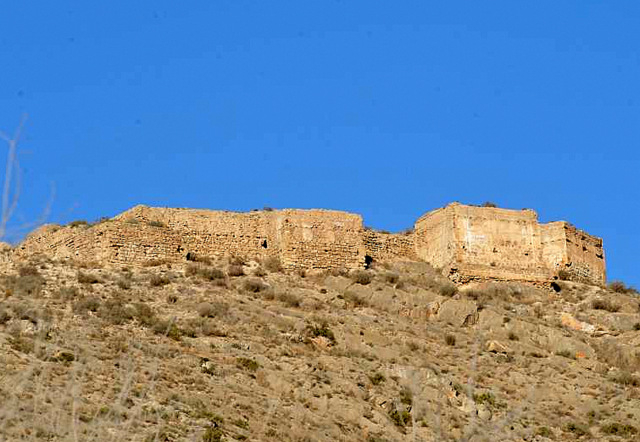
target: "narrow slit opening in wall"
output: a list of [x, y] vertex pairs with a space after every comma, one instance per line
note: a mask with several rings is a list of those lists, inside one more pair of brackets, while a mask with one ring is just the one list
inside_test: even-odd
[[365, 268], [368, 269], [373, 261], [373, 258], [369, 255], [365, 255]]
[[263, 240], [261, 244], [262, 248], [267, 249], [268, 245], [267, 244], [267, 240], [265, 240], [267, 239]]

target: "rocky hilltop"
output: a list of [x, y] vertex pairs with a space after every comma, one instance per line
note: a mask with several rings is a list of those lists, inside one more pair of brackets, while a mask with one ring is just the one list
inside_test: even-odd
[[[252, 238], [263, 256], [208, 256], [200, 249], [189, 250], [195, 242], [151, 242], [141, 261], [110, 261], [105, 244], [120, 244], [118, 258], [135, 249], [136, 241], [114, 241], [123, 232], [177, 239], [188, 231], [206, 238], [210, 214], [182, 219], [185, 211], [138, 207], [113, 220], [91, 227], [46, 228], [25, 242], [24, 249], [2, 251], [0, 262], [0, 440], [5, 441], [369, 441], [605, 441], [638, 440], [640, 427], [640, 299], [636, 291], [619, 283], [605, 286], [567, 280], [574, 276], [570, 271], [543, 288], [511, 282], [488, 282], [479, 277], [459, 288], [444, 274], [423, 261], [376, 257], [367, 265], [313, 271], [292, 265], [297, 261], [269, 251], [287, 249], [288, 234], [315, 242], [320, 228], [308, 219], [317, 214], [335, 228], [335, 239], [360, 226], [359, 216], [344, 218], [332, 212], [227, 214], [247, 227], [280, 216], [283, 222], [269, 236]], [[433, 216], [449, 218], [440, 230], [454, 232], [453, 244], [459, 244], [458, 230], [472, 233], [464, 239], [474, 253], [495, 239], [477, 237], [481, 225], [475, 213], [495, 213], [460, 207], [442, 209]], [[530, 212], [523, 212], [507, 223], [538, 238]], [[495, 267], [488, 260], [485, 269], [500, 268], [503, 249], [494, 246]], [[420, 220], [412, 234], [414, 243], [424, 225], [435, 221]], [[344, 253], [359, 257], [363, 252], [355, 242]], [[82, 241], [109, 237], [97, 247]], [[309, 253], [302, 242], [296, 256]]]

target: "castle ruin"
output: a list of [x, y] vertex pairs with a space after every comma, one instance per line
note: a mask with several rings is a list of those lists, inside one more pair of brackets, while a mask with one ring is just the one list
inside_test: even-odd
[[101, 262], [107, 264], [140, 265], [153, 260], [185, 261], [190, 254], [212, 257], [235, 255], [250, 259], [278, 258], [285, 269], [353, 269], [364, 268], [373, 261], [425, 260], [456, 282], [463, 283], [474, 281], [497, 280], [543, 283], [559, 277], [600, 285], [606, 281], [604, 252], [601, 239], [590, 235], [563, 221], [540, 224], [534, 211], [471, 206], [453, 203], [427, 213], [417, 220], [412, 231], [394, 234], [375, 231], [364, 227], [361, 216], [345, 212], [328, 210], [267, 210], [242, 213], [220, 211], [137, 206], [111, 219], [92, 226], [66, 226], [46, 225], [29, 235], [16, 249], [16, 253], [23, 256], [39, 253], [55, 257]]

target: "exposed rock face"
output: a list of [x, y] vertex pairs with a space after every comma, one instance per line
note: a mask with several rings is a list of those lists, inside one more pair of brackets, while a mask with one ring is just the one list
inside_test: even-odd
[[605, 280], [605, 262], [601, 239], [589, 235], [564, 222], [538, 224], [535, 211], [468, 206], [454, 203], [443, 208], [427, 213], [416, 222], [414, 230], [398, 234], [379, 232], [364, 228], [360, 215], [328, 210], [274, 210], [243, 213], [203, 210], [162, 208], [137, 206], [105, 222], [92, 226], [71, 227], [46, 226], [32, 233], [14, 252], [19, 256], [42, 252], [59, 258], [71, 258], [117, 264], [135, 265], [158, 259], [179, 262], [191, 255], [216, 257], [224, 255], [237, 255], [249, 259], [278, 258], [286, 269], [351, 269], [362, 268], [372, 261], [407, 261], [424, 260], [443, 270], [454, 281], [463, 283], [476, 280], [510, 280], [536, 282], [547, 282], [563, 272], [563, 277], [593, 284], [603, 284]]

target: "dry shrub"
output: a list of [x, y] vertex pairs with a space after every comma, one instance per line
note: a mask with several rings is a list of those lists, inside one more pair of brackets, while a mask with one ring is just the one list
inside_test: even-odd
[[640, 379], [627, 371], [622, 371], [612, 376], [611, 380], [621, 385], [626, 386], [640, 387]]
[[568, 271], [564, 269], [562, 269], [558, 271], [558, 278], [562, 281], [569, 281], [571, 278], [571, 273]]
[[200, 264], [194, 263], [190, 263], [187, 267], [185, 274], [188, 276], [197, 276], [203, 279], [211, 281], [220, 280], [224, 280], [225, 276], [224, 272], [219, 269]]
[[364, 270], [353, 270], [355, 271], [351, 272], [350, 277], [355, 283], [363, 285], [368, 285], [373, 280], [373, 276], [371, 272]]
[[120, 300], [116, 299], [112, 299], [101, 304], [97, 309], [97, 313], [100, 318], [116, 325], [121, 325], [135, 319], [142, 325], [148, 327], [154, 326], [157, 321], [155, 313], [151, 307], [143, 303], [129, 304], [125, 304]]
[[354, 307], [366, 307], [368, 304], [367, 300], [363, 297], [354, 292], [350, 291], [346, 291], [343, 296], [345, 301], [352, 305]]
[[77, 276], [77, 280], [79, 283], [86, 284], [92, 284], [101, 283], [104, 281], [100, 277], [92, 273], [80, 271], [78, 271]]
[[602, 299], [594, 299], [591, 304], [593, 309], [600, 310], [604, 310], [610, 312], [618, 312], [620, 309], [620, 305], [614, 303], [608, 299]]
[[150, 279], [149, 284], [153, 287], [158, 287], [170, 284], [170, 280], [167, 276], [161, 275], [153, 275]]
[[284, 304], [289, 307], [300, 307], [301, 303], [301, 298], [298, 296], [292, 293], [288, 292], [281, 292], [276, 295], [277, 299]]
[[10, 313], [4, 306], [0, 306], [0, 325], [4, 325], [5, 324], [12, 319], [12, 317]]
[[124, 278], [119, 278], [116, 283], [119, 288], [124, 290], [128, 290], [130, 289], [132, 284], [130, 279]]
[[212, 303], [208, 302], [205, 302], [198, 304], [197, 309], [199, 316], [204, 317], [212, 318], [225, 316], [229, 310], [229, 305], [225, 303], [221, 302], [214, 302]]
[[266, 270], [272, 273], [281, 272], [283, 269], [282, 264], [279, 258], [272, 256], [271, 257], [267, 257], [263, 262], [262, 264]]
[[386, 272], [382, 274], [382, 277], [385, 282], [391, 284], [397, 284], [400, 278], [399, 274], [398, 274], [394, 272]]
[[267, 273], [263, 267], [262, 266], [258, 266], [253, 272], [253, 275], [257, 277], [263, 277], [267, 275]]
[[243, 276], [244, 274], [244, 270], [242, 265], [238, 264], [233, 264], [228, 266], [227, 274], [231, 277], [236, 277]]
[[263, 291], [267, 288], [267, 285], [260, 280], [261, 279], [254, 278], [250, 278], [245, 280], [243, 284], [243, 288], [244, 290], [249, 292], [256, 293]]
[[638, 294], [638, 290], [631, 286], [626, 286], [624, 282], [620, 281], [613, 281], [608, 285], [608, 289], [614, 292], [624, 294]]
[[85, 220], [74, 220], [67, 224], [68, 227], [73, 227], [71, 228], [78, 227], [88, 227], [89, 225], [89, 223]]
[[631, 347], [626, 347], [619, 345], [614, 339], [605, 338], [591, 342], [596, 353], [598, 360], [607, 364], [625, 371], [637, 371], [640, 367], [640, 352]]
[[232, 265], [236, 265], [243, 266], [246, 264], [246, 260], [243, 258], [237, 255], [234, 255], [230, 257], [229, 264]]
[[41, 293], [45, 282], [43, 276], [30, 274], [31, 275], [17, 276], [9, 276], [5, 278], [6, 293], [15, 295], [21, 297], [21, 296], [38, 297]]
[[152, 329], [154, 333], [166, 336], [176, 341], [180, 340], [183, 335], [183, 330], [178, 327], [174, 320], [159, 320], [153, 325]]
[[145, 267], [155, 267], [167, 264], [169, 264], [172, 262], [168, 259], [164, 258], [159, 258], [161, 259], [154, 259], [147, 261], [142, 265]]
[[93, 312], [97, 312], [101, 304], [100, 298], [95, 297], [91, 296], [89, 297], [84, 297], [80, 299], [73, 304], [73, 311], [77, 314], [84, 314], [89, 311]]
[[204, 256], [202, 256], [196, 253], [192, 252], [188, 252], [186, 256], [187, 261], [198, 262], [206, 265], [210, 265], [214, 262], [213, 261], [210, 257]]
[[441, 296], [450, 297], [451, 297], [458, 293], [458, 289], [456, 285], [453, 283], [449, 281], [444, 281], [439, 283], [438, 288], [438, 292]]

